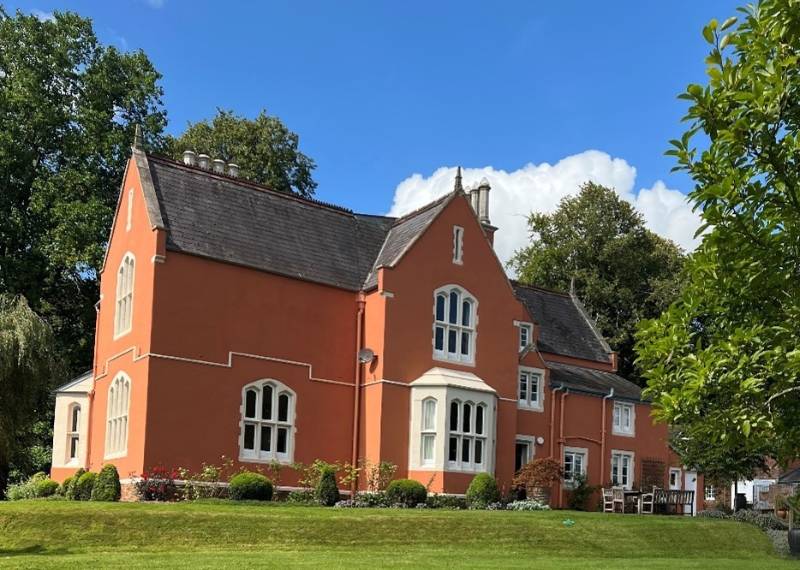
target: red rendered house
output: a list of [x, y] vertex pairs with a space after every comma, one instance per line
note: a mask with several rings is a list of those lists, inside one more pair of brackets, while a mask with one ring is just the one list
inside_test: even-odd
[[[105, 463], [114, 463], [124, 478], [156, 465], [195, 468], [226, 455], [249, 467], [277, 462], [387, 460], [399, 465], [397, 476], [418, 479], [433, 491], [462, 494], [476, 472], [490, 472], [507, 488], [516, 470], [531, 459], [550, 456], [562, 461], [568, 475], [586, 473], [591, 484], [639, 485], [646, 465], [663, 465], [663, 486], [691, 484], [696, 475], [667, 469], [675, 463], [666, 443], [667, 426], [653, 424], [639, 388], [616, 374], [616, 358], [575, 296], [510, 282], [492, 247], [494, 228], [489, 221], [489, 183], [464, 191], [459, 174], [453, 192], [399, 219], [359, 214], [329, 204], [280, 193], [236, 177], [231, 169], [196, 167], [192, 152], [180, 163], [134, 149], [124, 179], [101, 278], [94, 369], [61, 388], [57, 395], [52, 475], [61, 480], [80, 467], [97, 470]], [[287, 468], [281, 483], [295, 486], [296, 474]], [[563, 504], [564, 494], [553, 493], [555, 506]]]

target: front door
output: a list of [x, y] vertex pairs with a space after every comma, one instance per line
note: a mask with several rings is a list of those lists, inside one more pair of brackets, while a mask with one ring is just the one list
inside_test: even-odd
[[522, 467], [531, 461], [533, 454], [533, 441], [516, 439], [515, 454], [515, 472], [519, 471]]
[[[687, 491], [694, 491], [694, 500], [697, 505], [697, 473], [694, 471], [686, 471], [684, 479], [685, 479], [684, 488]], [[692, 504], [688, 501], [684, 508], [684, 513], [689, 516], [691, 513], [696, 512], [696, 509], [692, 509]]]

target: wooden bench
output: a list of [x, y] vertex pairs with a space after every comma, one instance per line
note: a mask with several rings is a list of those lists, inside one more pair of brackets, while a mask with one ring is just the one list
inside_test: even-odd
[[679, 514], [678, 508], [680, 507], [680, 514], [685, 514], [687, 505], [692, 516], [694, 515], [694, 504], [695, 492], [683, 490], [667, 490], [654, 488], [653, 492], [654, 496], [654, 506], [660, 512], [667, 514]]

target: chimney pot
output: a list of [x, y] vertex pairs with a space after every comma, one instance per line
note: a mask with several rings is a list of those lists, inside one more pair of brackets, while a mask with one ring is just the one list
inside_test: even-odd
[[478, 216], [481, 223], [484, 224], [490, 225], [489, 208], [489, 193], [491, 188], [487, 179], [483, 178], [481, 181], [476, 193], [478, 193]]
[[196, 162], [196, 153], [190, 150], [186, 150], [183, 154], [183, 161], [185, 165], [191, 166], [195, 166]]
[[238, 177], [239, 171], [239, 167], [237, 164], [233, 163], [229, 163], [228, 166], [228, 175], [235, 178]]
[[213, 171], [216, 173], [224, 173], [225, 169], [225, 161], [221, 159], [218, 158], [213, 160]]
[[210, 157], [206, 154], [202, 154], [202, 153], [198, 155], [198, 166], [201, 168], [205, 169], [209, 169], [210, 161]]

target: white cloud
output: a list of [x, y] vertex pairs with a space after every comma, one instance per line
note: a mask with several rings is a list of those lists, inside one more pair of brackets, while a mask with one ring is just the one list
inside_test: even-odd
[[31, 14], [41, 21], [55, 21], [54, 13], [36, 9], [31, 10]]
[[[527, 215], [533, 211], [547, 213], [553, 212], [562, 198], [577, 194], [580, 184], [590, 181], [614, 188], [622, 198], [632, 203], [642, 214], [648, 227], [657, 233], [674, 241], [688, 251], [694, 250], [698, 242], [693, 236], [700, 223], [699, 215], [693, 212], [684, 194], [677, 190], [667, 188], [663, 181], [657, 181], [652, 188], [634, 191], [636, 169], [625, 161], [596, 150], [590, 150], [563, 158], [553, 165], [547, 163], [535, 164], [530, 163], [515, 171], [508, 172], [490, 167], [463, 169], [464, 187], [471, 186], [486, 176], [492, 187], [490, 198], [490, 219], [499, 229], [495, 237], [495, 248], [501, 260], [506, 263], [516, 249], [528, 242]], [[427, 178], [415, 173], [397, 186], [389, 215], [396, 216], [409, 212], [452, 190], [456, 167], [441, 167]]]

